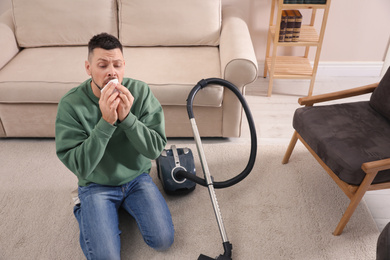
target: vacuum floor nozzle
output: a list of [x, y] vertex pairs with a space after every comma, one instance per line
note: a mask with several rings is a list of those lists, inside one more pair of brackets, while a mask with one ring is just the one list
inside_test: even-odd
[[204, 255], [202, 253], [198, 258], [198, 260], [231, 260], [233, 259], [227, 256], [221, 255], [220, 256], [216, 258], [212, 258]]

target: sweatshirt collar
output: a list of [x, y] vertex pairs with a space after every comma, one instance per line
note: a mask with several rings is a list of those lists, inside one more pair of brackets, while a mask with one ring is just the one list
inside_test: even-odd
[[97, 104], [99, 103], [99, 98], [95, 96], [95, 95], [92, 90], [92, 86], [91, 85], [92, 79], [89, 79], [85, 81], [85, 85], [84, 88], [87, 94], [92, 101]]

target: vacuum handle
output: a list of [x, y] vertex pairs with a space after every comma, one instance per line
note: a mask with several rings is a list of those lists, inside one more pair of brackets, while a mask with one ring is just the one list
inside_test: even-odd
[[175, 167], [179, 167], [181, 166], [180, 163], [180, 159], [175, 145], [171, 145], [171, 149], [173, 154], [175, 165]]

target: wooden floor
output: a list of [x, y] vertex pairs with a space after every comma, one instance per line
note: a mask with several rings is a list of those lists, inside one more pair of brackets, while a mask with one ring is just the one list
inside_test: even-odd
[[[246, 99], [251, 109], [256, 126], [258, 137], [261, 142], [274, 143], [283, 143], [287, 145], [293, 133], [292, 120], [295, 109], [299, 107], [298, 98], [307, 95], [310, 82], [307, 80], [274, 80], [273, 92], [271, 97], [267, 97], [268, 83], [268, 78], [259, 77], [257, 81], [249, 85], [246, 89]], [[325, 93], [366, 85], [380, 81], [380, 77], [324, 77], [318, 76], [314, 86], [313, 95]], [[390, 220], [390, 190], [370, 191], [363, 197], [370, 210], [380, 232]], [[368, 100], [371, 95], [365, 95], [358, 98], [353, 98], [345, 99], [344, 102], [351, 101]], [[243, 137], [248, 137], [248, 131], [243, 122]]]

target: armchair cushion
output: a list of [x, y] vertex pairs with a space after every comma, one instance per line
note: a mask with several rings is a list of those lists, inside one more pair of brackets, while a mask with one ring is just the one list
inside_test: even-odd
[[[364, 172], [361, 168], [362, 163], [388, 158], [390, 157], [390, 122], [370, 106], [369, 101], [348, 103], [332, 105], [303, 107], [296, 110], [293, 121], [294, 128], [321, 159], [341, 180], [352, 185], [359, 185], [365, 176]], [[390, 181], [390, 171], [386, 170], [378, 173], [372, 184]]]
[[381, 114], [389, 120], [390, 120], [390, 101], [389, 103], [390, 97], [390, 66], [387, 71], [381, 80], [377, 88], [376, 88], [371, 96], [370, 100], [370, 104], [377, 112]]
[[119, 16], [119, 36], [121, 41], [124, 46], [183, 46], [206, 45], [215, 46], [219, 44], [219, 40], [221, 27], [221, 4], [220, 0], [168, 0], [163, 1], [147, 0], [118, 0]]
[[20, 47], [34, 47], [68, 45], [87, 45], [92, 36], [102, 32], [106, 32], [117, 36], [117, 9], [115, 0], [76, 0], [58, 1], [36, 0], [32, 1], [20, 0], [12, 0], [13, 13], [17, 40]]

